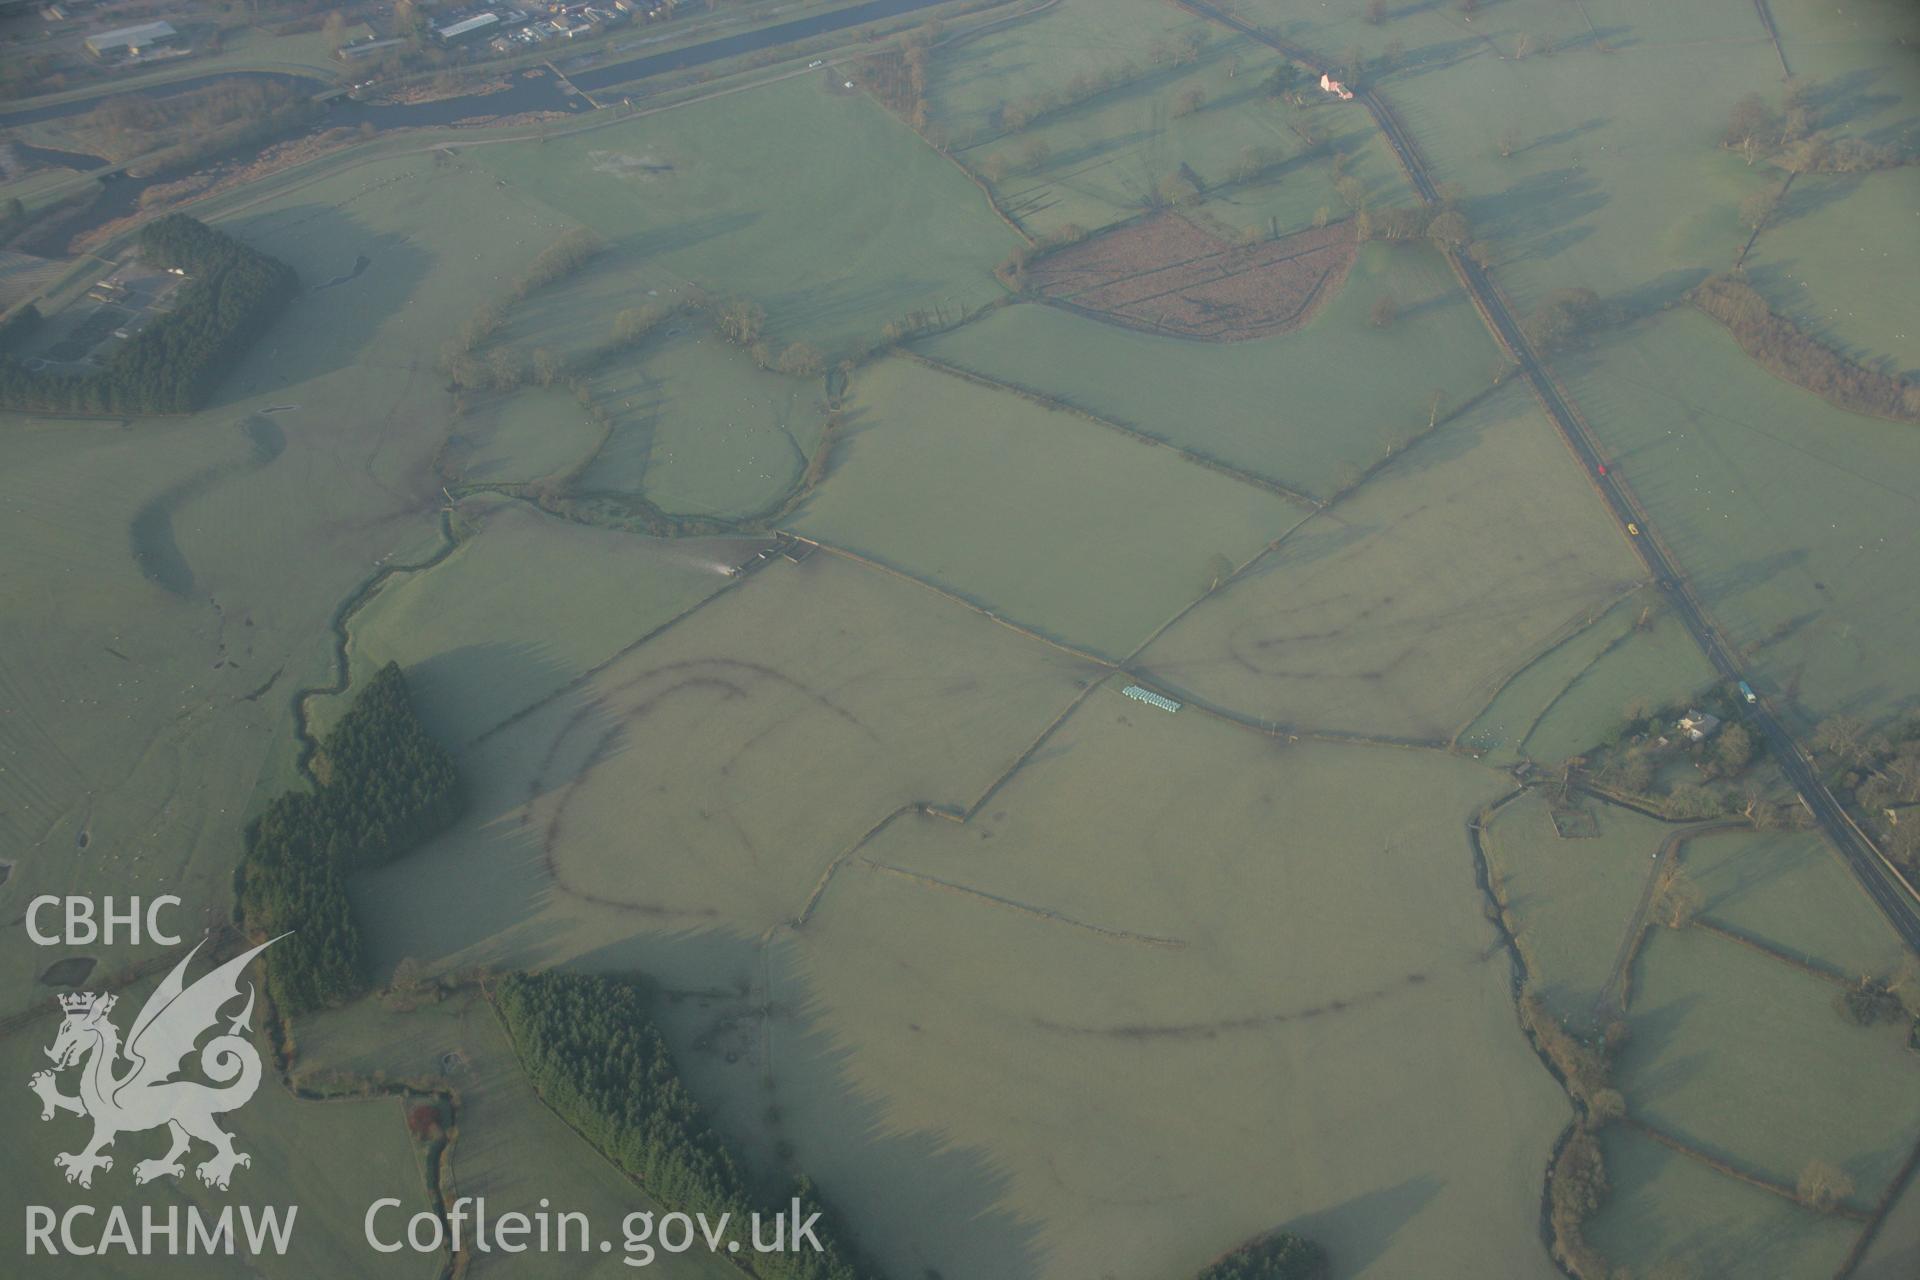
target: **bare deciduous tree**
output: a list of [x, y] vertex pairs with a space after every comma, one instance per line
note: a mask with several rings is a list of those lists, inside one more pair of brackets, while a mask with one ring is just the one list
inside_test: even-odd
[[766, 318], [765, 308], [748, 299], [733, 299], [724, 304], [716, 314], [716, 325], [723, 336], [729, 341], [743, 346], [751, 344], [760, 337]]
[[1656, 897], [1653, 910], [1655, 918], [1669, 929], [1683, 928], [1692, 923], [1704, 906], [1704, 896], [1678, 864], [1670, 864], [1661, 874], [1656, 890]]

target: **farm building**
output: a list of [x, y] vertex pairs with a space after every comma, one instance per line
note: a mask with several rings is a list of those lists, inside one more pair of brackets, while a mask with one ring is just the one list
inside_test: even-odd
[[155, 49], [177, 46], [180, 42], [179, 32], [169, 23], [164, 20], [145, 24], [112, 30], [87, 37], [83, 43], [86, 50], [90, 55], [102, 61], [122, 61], [138, 58]]
[[434, 30], [434, 37], [442, 43], [451, 44], [479, 33], [498, 24], [500, 20], [496, 14], [489, 12], [483, 12]]
[[1129, 698], [1171, 713], [1180, 711], [1181, 703], [1148, 690], [1138, 685], [1129, 685], [1122, 689], [1123, 695]]
[[390, 38], [367, 38], [344, 45], [336, 52], [336, 56], [343, 61], [357, 61], [369, 58], [405, 45], [407, 40], [399, 37]]
[[1721, 725], [1720, 719], [1712, 714], [1695, 711], [1689, 711], [1687, 715], [1680, 718], [1676, 725], [1677, 730], [1691, 741], [1700, 742], [1713, 735]]

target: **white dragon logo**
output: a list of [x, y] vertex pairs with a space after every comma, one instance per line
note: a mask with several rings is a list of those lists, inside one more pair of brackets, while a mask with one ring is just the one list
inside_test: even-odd
[[[235, 1150], [232, 1137], [215, 1124], [213, 1116], [237, 1110], [256, 1093], [262, 1074], [260, 1055], [246, 1035], [256, 996], [248, 982], [245, 1008], [199, 1052], [200, 1071], [220, 1088], [175, 1077], [203, 1034], [220, 1021], [220, 1010], [239, 995], [240, 974], [274, 938], [226, 962], [187, 987], [183, 976], [204, 938], [162, 981], [138, 1013], [123, 1048], [117, 1028], [108, 1018], [118, 999], [109, 994], [78, 993], [59, 997], [65, 1018], [47, 1054], [55, 1068], [34, 1073], [28, 1085], [41, 1099], [43, 1121], [63, 1111], [93, 1119], [92, 1139], [79, 1152], [58, 1154], [54, 1160], [69, 1181], [90, 1188], [95, 1169], [112, 1170], [113, 1158], [103, 1153], [119, 1134], [167, 1126], [172, 1144], [163, 1157], [138, 1161], [134, 1170], [136, 1184], [185, 1174], [181, 1160], [195, 1138], [213, 1147], [214, 1155], [195, 1169], [202, 1183], [225, 1190], [236, 1167], [250, 1165], [250, 1156]], [[57, 1074], [83, 1061], [78, 1095], [65, 1095], [57, 1088]], [[130, 1065], [118, 1075], [115, 1068], [124, 1059]]]

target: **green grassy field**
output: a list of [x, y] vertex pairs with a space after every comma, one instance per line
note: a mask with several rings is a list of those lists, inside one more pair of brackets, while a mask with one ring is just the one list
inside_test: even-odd
[[1514, 1033], [1505, 962], [1494, 952], [1470, 874], [1461, 815], [1500, 787], [1499, 775], [1455, 758], [1363, 748], [1282, 746], [1206, 717], [1139, 707], [1108, 687], [1095, 692], [1038, 756], [965, 825], [910, 816], [882, 831], [834, 879], [812, 920], [773, 949], [771, 1061], [778, 1132], [836, 1200], [866, 1207], [857, 1226], [890, 1273], [1040, 1277], [1191, 1274], [1228, 1243], [1283, 1225], [1324, 1242], [1346, 1275], [1458, 1274], [1551, 1275], [1535, 1237], [1540, 1154], [1564, 1120], [1565, 1104]]
[[[1582, 8], [1541, 0], [1514, 0], [1468, 18], [1450, 4], [1362, 33], [1359, 6], [1341, 7], [1341, 32], [1302, 31], [1298, 37], [1332, 52], [1348, 39], [1376, 49], [1395, 38], [1405, 43], [1409, 65], [1375, 80], [1439, 180], [1456, 188], [1477, 235], [1493, 244], [1497, 278], [1524, 315], [1549, 289], [1586, 285], [1636, 306], [1658, 305], [1706, 274], [1729, 266], [1747, 236], [1737, 213], [1746, 194], [1777, 185], [1781, 176], [1718, 148], [1719, 136], [1733, 102], [1754, 88], [1777, 86], [1779, 66], [1750, 3], [1734, 0], [1652, 8], [1599, 0]], [[1525, 36], [1538, 51], [1518, 57]]]
[[524, 484], [567, 472], [591, 458], [602, 441], [604, 432], [566, 391], [555, 389], [527, 390], [486, 398], [467, 411], [453, 432], [444, 459], [449, 478], [468, 484]]
[[1039, 94], [1063, 94], [1075, 76], [1095, 73], [1132, 61], [1145, 71], [1156, 48], [1170, 51], [1182, 38], [1198, 34], [1210, 47], [1220, 35], [1204, 21], [1156, 0], [1117, 0], [1097, 7], [1073, 3], [1058, 4], [976, 35], [951, 39], [936, 47], [930, 94], [931, 113], [956, 141], [995, 131], [1002, 105]]
[[821, 378], [788, 376], [757, 368], [747, 353], [715, 336], [702, 318], [688, 317], [672, 323], [678, 335], [649, 345], [638, 360], [623, 360], [596, 373], [590, 385], [597, 401], [615, 416], [614, 431], [577, 483], [583, 491], [638, 492], [670, 513], [738, 516], [773, 508], [797, 484], [821, 438], [827, 415]]
[[[90, 1128], [85, 1121], [65, 1113], [40, 1123], [37, 1103], [23, 1087], [30, 1073], [47, 1065], [41, 1049], [53, 1041], [57, 1023], [49, 1016], [0, 1036], [0, 1058], [19, 1095], [10, 1121], [11, 1155], [0, 1175], [0, 1193], [16, 1206], [31, 1203], [63, 1208], [81, 1202], [96, 1206], [96, 1216], [77, 1225], [80, 1238], [104, 1230], [108, 1206], [124, 1205], [137, 1227], [140, 1208], [191, 1205], [214, 1217], [227, 1205], [299, 1206], [288, 1256], [157, 1256], [136, 1264], [143, 1272], [159, 1276], [282, 1277], [292, 1280], [319, 1272], [428, 1280], [438, 1272], [438, 1259], [409, 1254], [375, 1255], [365, 1246], [361, 1222], [370, 1201], [383, 1196], [399, 1197], [411, 1213], [428, 1206], [422, 1172], [397, 1099], [312, 1102], [294, 1099], [269, 1071], [250, 1103], [220, 1123], [235, 1136], [235, 1148], [251, 1156], [251, 1165], [235, 1170], [229, 1192], [207, 1188], [193, 1173], [210, 1149], [195, 1145], [184, 1177], [135, 1186], [132, 1169], [139, 1160], [164, 1154], [169, 1142], [164, 1128], [122, 1133], [112, 1148], [113, 1169], [96, 1172], [90, 1191], [68, 1185], [52, 1157], [83, 1148]], [[38, 1256], [25, 1265], [37, 1276], [99, 1276], [103, 1268], [126, 1264], [123, 1254], [99, 1258]], [[115, 1021], [125, 1029], [153, 984], [148, 982], [126, 992]], [[19, 1216], [11, 1215], [0, 1240], [16, 1258], [24, 1248]], [[59, 1079], [62, 1093], [76, 1092], [77, 1074], [70, 1070]]]
[[[286, 786], [292, 756], [289, 711], [294, 690], [332, 679], [331, 617], [339, 603], [384, 566], [425, 558], [440, 546], [438, 485], [429, 466], [447, 426], [443, 396], [430, 367], [442, 339], [494, 286], [473, 264], [510, 274], [564, 226], [473, 170], [414, 157], [355, 169], [258, 205], [227, 225], [236, 235], [292, 264], [310, 286], [241, 362], [208, 409], [189, 417], [131, 424], [3, 418], [9, 451], [0, 526], [11, 552], [0, 571], [7, 662], [0, 678], [0, 807], [11, 892], [144, 893], [165, 882], [191, 924], [228, 915], [241, 826], [258, 793]], [[17, 930], [0, 937], [0, 957], [23, 1000], [44, 960]], [[462, 202], [492, 210], [487, 225], [448, 224], [443, 211]], [[373, 259], [373, 269], [337, 285], [360, 254]], [[132, 954], [118, 947], [98, 953], [111, 966]]]
[[[776, 564], [459, 756], [478, 802], [455, 830], [414, 855], [358, 879], [355, 896], [379, 971], [410, 954], [425, 963], [527, 965], [573, 960], [603, 968], [644, 969], [678, 986], [725, 987], [746, 974], [739, 945], [800, 912], [825, 869], [876, 823], [909, 802], [964, 808], [1069, 704], [1093, 669], [909, 582], [820, 552], [800, 565]], [[446, 905], [424, 920], [413, 905], [424, 897]], [[596, 606], [584, 595], [574, 607], [585, 615]]]
[[[1442, 413], [1490, 385], [1497, 354], [1440, 256], [1417, 246], [1368, 244], [1341, 289], [1302, 330], [1244, 343], [1206, 343], [1135, 332], [1039, 304], [1011, 307], [920, 345], [928, 356], [1065, 402], [1318, 498], [1329, 495], [1428, 425], [1438, 394]], [[1368, 313], [1382, 296], [1394, 298], [1402, 313], [1391, 326], [1376, 327]], [[1386, 375], [1353, 378], [1356, 366]]]
[[[0, 855], [13, 865], [6, 888], [23, 905], [37, 893], [152, 893], [162, 884], [181, 896], [189, 925], [225, 909], [238, 832], [273, 731], [285, 712], [282, 698], [246, 700], [297, 647], [280, 625], [295, 615], [309, 627], [323, 624], [325, 605], [308, 612], [285, 593], [227, 578], [225, 608], [203, 588], [184, 598], [142, 573], [132, 534], [143, 511], [167, 511], [166, 496], [184, 494], [218, 510], [235, 495], [222, 481], [256, 475], [253, 449], [237, 424], [203, 426], [197, 433], [166, 425], [140, 435], [84, 422], [27, 425], [15, 420], [8, 431], [9, 459], [0, 514], [10, 550], [0, 571], [5, 662], [0, 669]], [[50, 958], [15, 928], [0, 938], [13, 1010], [45, 996], [33, 980]], [[137, 953], [119, 946], [91, 952], [112, 967]]]
[[[1334, 60], [1361, 54], [1371, 69], [1363, 79], [1382, 94], [1431, 168], [1433, 179], [1456, 192], [1478, 238], [1488, 243], [1496, 279], [1523, 317], [1557, 287], [1590, 287], [1635, 312], [1670, 303], [1700, 278], [1730, 266], [1749, 233], [1739, 214], [1743, 199], [1778, 187], [1785, 175], [1765, 162], [1752, 166], [1718, 144], [1736, 100], [1756, 89], [1779, 104], [1780, 65], [1752, 4], [1737, 0], [1653, 7], [1602, 0], [1575, 6], [1548, 0], [1512, 0], [1466, 13], [1460, 5], [1388, 6], [1386, 21], [1370, 25], [1358, 4], [1302, 12], [1273, 0], [1242, 0], [1235, 9]], [[1858, 84], [1847, 84], [1848, 99], [1864, 96]]]
[[1597, 823], [1597, 835], [1564, 840], [1556, 831], [1545, 795], [1535, 792], [1501, 810], [1484, 832], [1483, 849], [1507, 907], [1515, 937], [1527, 961], [1534, 988], [1556, 1015], [1590, 1031], [1622, 944], [1634, 922], [1658, 849], [1680, 828], [1584, 797], [1581, 805]]
[[[1268, 98], [1276, 53], [1161, 0], [1063, 0], [933, 51], [927, 143], [834, 68], [631, 118], [386, 137], [204, 205], [225, 229], [296, 267], [305, 288], [199, 415], [128, 423], [1, 418], [0, 906], [43, 893], [180, 893], [183, 933], [229, 916], [243, 821], [294, 776], [296, 705], [323, 731], [378, 664], [402, 663], [427, 727], [454, 751], [474, 802], [451, 832], [351, 883], [372, 972], [558, 965], [649, 976], [688, 1085], [763, 1175], [809, 1172], [892, 1280], [1171, 1279], [1274, 1227], [1321, 1241], [1339, 1277], [1554, 1276], [1540, 1237], [1543, 1170], [1571, 1107], [1518, 1028], [1508, 958], [1475, 880], [1467, 828], [1523, 757], [1552, 766], [1604, 739], [1630, 706], [1686, 698], [1713, 675], [1524, 386], [1491, 388], [1498, 353], [1447, 265], [1427, 246], [1367, 243], [1341, 291], [1300, 331], [1235, 345], [1156, 338], [1007, 297], [992, 268], [1021, 244], [964, 166], [1034, 235], [1134, 218], [1183, 167], [1203, 188], [1186, 213], [1222, 237], [1289, 232], [1361, 198], [1377, 209], [1414, 196], [1362, 105]], [[1235, 0], [1233, 12], [1359, 70], [1465, 208], [1521, 315], [1553, 287], [1592, 285], [1632, 322], [1553, 358], [1567, 390], [1757, 685], [1800, 728], [1842, 710], [1877, 720], [1914, 706], [1920, 435], [1834, 409], [1763, 372], [1710, 320], [1672, 301], [1746, 241], [1739, 205], [1785, 176], [1718, 145], [1736, 98], [1781, 94], [1779, 59], [1750, 0], [1392, 5]], [[1639, 955], [1614, 1079], [1633, 1118], [1783, 1185], [1815, 1157], [1839, 1163], [1869, 1207], [1920, 1134], [1919, 1063], [1896, 1026], [1856, 1027], [1834, 1008], [1839, 987], [1702, 928], [1655, 928]], [[400, 1010], [376, 998], [295, 1023], [296, 1076], [436, 1080], [460, 1103], [450, 1192], [524, 1210], [543, 1197], [608, 1221], [653, 1203], [544, 1109], [476, 995]], [[1562, 840], [1539, 790], [1501, 810], [1482, 844], [1537, 990], [1576, 1029], [1596, 1011], [1669, 825], [1587, 799], [1599, 834]], [[1587, 1235], [1636, 1278], [1674, 1259], [1707, 1276], [1830, 1277], [1858, 1228], [1727, 1177], [1617, 1122], [1602, 1130], [1614, 1191]], [[368, 1253], [359, 1225], [369, 1199], [426, 1195], [398, 1099], [300, 1103], [271, 1079], [239, 1118], [249, 1200], [300, 1203], [300, 1253], [259, 1273], [430, 1277], [442, 1260]], [[1914, 185], [1907, 171], [1802, 179], [1748, 261], [1756, 287], [1819, 336], [1865, 359], [1920, 363], [1901, 288]], [[1888, 973], [1905, 958], [1892, 932], [1817, 834], [1702, 836], [1682, 852], [1708, 920], [1847, 974]], [[1881, 141], [1910, 130], [1914, 20], [1892, 0], [1768, 0], [1793, 70], [1816, 83], [1822, 127]], [[509, 293], [535, 255], [580, 226], [607, 241], [586, 268], [517, 302], [477, 351], [597, 353], [625, 308], [682, 307], [633, 350], [578, 368], [610, 432], [565, 389], [450, 395], [443, 344]], [[825, 546], [729, 577], [766, 539], [642, 537], [607, 512], [624, 495], [695, 517], [771, 511], [803, 472], [845, 387], [821, 482], [783, 524]], [[716, 337], [697, 304], [743, 297], [765, 306], [767, 357], [806, 340], [834, 373], [783, 377]], [[0, 1179], [15, 1201], [71, 1202], [51, 1161], [80, 1123], [37, 1124], [21, 1091], [19, 1156]], [[14, 928], [0, 938], [1, 1013], [46, 1001], [49, 960]], [[1132, 59], [1137, 78], [1009, 133], [1003, 108]], [[1910, 1190], [1858, 1275], [1905, 1278], [1920, 1211]], [[93, 1201], [215, 1203], [198, 1189], [131, 1191], [132, 1135]], [[23, 1080], [52, 1031], [46, 1019], [0, 1036], [0, 1062]], [[543, 481], [577, 496], [568, 520], [493, 491]], [[624, 1273], [617, 1256], [542, 1260], [541, 1276]], [[875, 350], [890, 326], [915, 351], [1005, 388]], [[247, 37], [218, 66], [306, 55]], [[1174, 715], [1120, 695], [1136, 678], [1188, 703]], [[718, 1280], [723, 1264], [687, 1258], [663, 1274]], [[1260, 176], [1227, 181], [1249, 148], [1273, 150]], [[92, 949], [103, 976], [149, 949]], [[471, 1275], [523, 1274], [483, 1256]]]
[[[1492, 59], [1512, 52], [1520, 34], [1530, 32], [1541, 45], [1573, 39], [1589, 30], [1580, 15], [1548, 0], [1513, 0], [1468, 10], [1457, 3], [1399, 7], [1389, 4], [1380, 22], [1369, 21], [1365, 6], [1328, 5], [1305, 9], [1291, 7], [1283, 0], [1231, 0], [1222, 7], [1251, 23], [1270, 26], [1279, 34], [1332, 60], [1351, 63], [1354, 50], [1377, 72], [1388, 44], [1397, 39], [1406, 47], [1401, 60], [1415, 67], [1443, 66], [1468, 56]], [[1589, 6], [1596, 14], [1606, 6]]]
[[1751, 1172], [1791, 1187], [1809, 1160], [1829, 1160], [1854, 1178], [1860, 1205], [1873, 1203], [1920, 1133], [1920, 1063], [1904, 1045], [1904, 1027], [1858, 1027], [1834, 1007], [1837, 988], [1773, 959], [1697, 929], [1656, 930], [1639, 955], [1632, 1015], [1633, 1034], [1614, 1072], [1632, 1115]]
[[1169, 685], [1240, 713], [1294, 728], [1447, 740], [1533, 655], [1592, 622], [1633, 586], [1637, 564], [1586, 492], [1577, 469], [1529, 403], [1510, 387], [1409, 449], [1347, 500], [1306, 524], [1245, 576], [1195, 610], [1142, 655], [1146, 668]]
[[[1333, 185], [1342, 172], [1353, 177], [1368, 200], [1400, 195], [1402, 179], [1390, 153], [1360, 111], [1286, 106], [1266, 96], [1265, 81], [1282, 60], [1274, 51], [1155, 0], [1125, 0], [1096, 8], [1066, 4], [936, 50], [929, 99], [930, 128], [949, 140], [964, 163], [990, 180], [1007, 211], [1036, 235], [1076, 226], [1091, 230], [1126, 219], [1165, 200], [1163, 184], [1184, 176], [1199, 183], [1198, 213], [1228, 233], [1301, 230], [1322, 206], [1341, 213], [1348, 207]], [[1015, 128], [1006, 114], [1038, 99], [1072, 97], [1078, 78], [1123, 73], [1117, 86]], [[1239, 171], [1250, 153], [1262, 161], [1256, 174], [1244, 178]]]
[[1884, 1221], [1883, 1225], [1864, 1255], [1856, 1275], [1862, 1280], [1904, 1280], [1920, 1262], [1920, 1189], [1920, 1182], [1911, 1182]]
[[[619, 1224], [630, 1212], [664, 1212], [661, 1203], [623, 1175], [547, 1109], [523, 1075], [513, 1046], [482, 997], [468, 990], [440, 1000], [390, 1009], [373, 1000], [305, 1020], [299, 1026], [301, 1077], [320, 1085], [339, 1073], [362, 1077], [379, 1071], [389, 1078], [432, 1080], [456, 1094], [456, 1134], [444, 1195], [449, 1203], [460, 1197], [483, 1198], [490, 1219], [509, 1212], [585, 1212], [595, 1231], [618, 1239]], [[607, 1277], [634, 1273], [616, 1252], [551, 1254], [539, 1259], [542, 1276]], [[646, 1271], [675, 1280], [717, 1280], [740, 1275], [726, 1260], [697, 1250], [684, 1255], [659, 1254]], [[470, 1257], [470, 1275], [513, 1276], [526, 1258], [474, 1252]]]
[[1566, 637], [1565, 641], [1540, 653], [1531, 663], [1514, 673], [1458, 736], [1459, 743], [1494, 762], [1513, 763], [1528, 755], [1533, 734], [1558, 705], [1600, 663], [1637, 637], [1636, 622], [1656, 603], [1652, 592], [1644, 589], [1620, 600], [1587, 626]]
[[1816, 834], [1771, 832], [1694, 842], [1686, 849], [1685, 870], [1704, 895], [1703, 913], [1715, 921], [1851, 977], [1891, 975], [1905, 953], [1889, 926], [1858, 886], [1849, 870]]
[[1304, 518], [1305, 506], [1065, 412], [904, 360], [892, 360], [864, 369], [853, 384], [845, 431], [825, 483], [793, 517], [792, 527], [932, 581], [1038, 632], [1113, 658], [1125, 655], [1208, 588], [1220, 562], [1239, 566]]
[[1766, 297], [1770, 306], [1825, 343], [1864, 363], [1890, 359], [1893, 369], [1909, 376], [1920, 370], [1920, 328], [1895, 294], [1879, 287], [1890, 273], [1898, 273], [1909, 259], [1916, 207], [1920, 207], [1920, 171], [1910, 168], [1866, 175], [1802, 175], [1795, 184], [1745, 260], [1748, 281]]
[[1650, 587], [1624, 597], [1596, 621], [1540, 655], [1505, 684], [1460, 734], [1458, 743], [1500, 763], [1527, 758], [1554, 764], [1595, 747], [1628, 715], [1629, 708], [1656, 707], [1686, 700], [1711, 684], [1714, 674], [1692, 639]]
[[1828, 1280], [1840, 1265], [1857, 1229], [1854, 1224], [1816, 1215], [1786, 1200], [1728, 1178], [1625, 1127], [1614, 1124], [1600, 1136], [1613, 1189], [1606, 1205], [1586, 1228], [1587, 1238], [1609, 1259], [1642, 1275], [1663, 1264], [1688, 1267], [1701, 1276], [1763, 1275], [1788, 1280]]
[[[516, 501], [465, 499], [458, 510], [466, 536], [459, 549], [431, 569], [391, 579], [351, 620], [350, 672], [353, 683], [392, 660], [404, 666], [417, 707], [428, 729], [450, 745], [463, 744], [522, 708], [539, 702], [727, 585], [723, 571], [763, 545], [755, 540], [709, 539], [668, 542], [571, 525]], [[316, 699], [309, 708], [315, 732], [324, 732], [345, 708], [355, 686], [339, 697]]]
[[1688, 309], [1632, 329], [1569, 367], [1569, 383], [1618, 473], [1624, 475], [1650, 517], [1652, 530], [1677, 557], [1713, 616], [1754, 671], [1754, 683], [1803, 724], [1843, 711], [1877, 720], [1909, 703], [1920, 676], [1909, 635], [1916, 616], [1912, 594], [1887, 590], [1917, 547], [1912, 508], [1920, 491], [1920, 438], [1908, 427], [1846, 413], [1773, 377], [1751, 362], [1717, 323]]
[[918, 311], [955, 315], [1001, 296], [990, 270], [1018, 241], [964, 176], [865, 95], [831, 93], [823, 81], [806, 76], [580, 135], [476, 149], [472, 154], [514, 192], [545, 201], [590, 226], [624, 256], [612, 261], [631, 265], [622, 306], [634, 306], [646, 290], [695, 283], [720, 296], [745, 294], [767, 308], [769, 336], [779, 344], [803, 338], [839, 354], [877, 343], [884, 325]]
[[1783, 49], [1795, 76], [1807, 78], [1828, 91], [1822, 105], [1832, 107], [1830, 127], [1843, 134], [1881, 140], [1897, 135], [1899, 128], [1907, 124], [1913, 83], [1911, 60], [1901, 57], [1901, 51], [1920, 35], [1920, 14], [1894, 0], [1876, 0], [1835, 8], [1815, 0], [1769, 0], [1769, 7], [1781, 36]]
[[[1570, 681], [1544, 710], [1525, 739], [1525, 751], [1542, 762], [1560, 761], [1591, 749], [1624, 719], [1629, 707], [1659, 706], [1688, 699], [1712, 684], [1716, 675], [1689, 634], [1669, 610], [1657, 607], [1645, 628], [1627, 632]], [[1638, 600], [1631, 596], [1626, 603], [1630, 609]]]

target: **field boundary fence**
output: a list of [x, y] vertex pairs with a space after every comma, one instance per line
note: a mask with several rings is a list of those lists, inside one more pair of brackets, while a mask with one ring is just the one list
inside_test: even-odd
[[1892, 1178], [1835, 1274], [1832, 1280], [1849, 1280], [1854, 1275], [1888, 1216], [1907, 1188], [1913, 1183], [1916, 1171], [1920, 1169], [1920, 1141], [1917, 1141], [1900, 1168]]
[[1692, 927], [1747, 948], [1770, 959], [1787, 965], [1813, 978], [1844, 989], [1849, 989], [1854, 985], [1852, 980], [1842, 973], [1821, 964], [1808, 956], [1798, 955], [1784, 948], [1704, 916], [1696, 916], [1691, 923]]
[[1788, 1201], [1812, 1212], [1859, 1222], [1870, 1221], [1871, 1213], [1845, 1204], [1838, 1204], [1826, 1209], [1817, 1209], [1805, 1203], [1794, 1188], [1741, 1168], [1724, 1159], [1696, 1147], [1679, 1137], [1635, 1117], [1627, 1116], [1620, 1121], [1663, 1146], [1725, 1176]]
[[1092, 425], [1116, 432], [1139, 443], [1169, 450], [1184, 461], [1200, 466], [1314, 509], [1324, 507], [1325, 502], [1272, 479], [1095, 413], [1065, 399], [974, 371], [917, 351], [901, 350], [900, 355], [932, 370], [990, 389], [1014, 395], [1040, 407], [1074, 416]]

